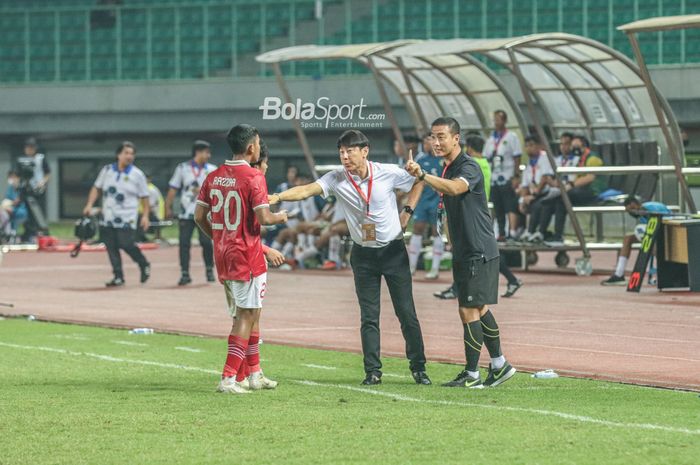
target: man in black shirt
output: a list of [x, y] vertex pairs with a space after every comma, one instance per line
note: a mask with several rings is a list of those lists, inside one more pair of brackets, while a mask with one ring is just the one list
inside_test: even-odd
[[[447, 213], [449, 232], [452, 244], [454, 280], [458, 283], [459, 314], [464, 328], [466, 367], [455, 379], [443, 386], [456, 387], [481, 388], [485, 386], [497, 386], [513, 376], [516, 371], [505, 359], [501, 351], [498, 325], [488, 306], [498, 302], [499, 253], [492, 227], [492, 220], [488, 207], [483, 175], [480, 167], [475, 160], [462, 152], [459, 142], [460, 126], [454, 118], [440, 117], [432, 123], [431, 130], [434, 154], [445, 159], [445, 166], [441, 177], [427, 174], [410, 158], [406, 165], [407, 171], [440, 193], [441, 199], [438, 214], [438, 224]], [[488, 377], [482, 384], [478, 366], [481, 349], [485, 342], [491, 358]]]

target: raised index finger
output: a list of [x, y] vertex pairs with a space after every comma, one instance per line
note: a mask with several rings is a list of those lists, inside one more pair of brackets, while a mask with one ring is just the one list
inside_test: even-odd
[[412, 149], [409, 149], [408, 157], [408, 161], [410, 162], [413, 161]]

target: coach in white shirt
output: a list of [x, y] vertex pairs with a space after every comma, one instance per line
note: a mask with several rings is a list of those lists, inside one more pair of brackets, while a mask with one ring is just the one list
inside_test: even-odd
[[140, 203], [143, 210], [140, 224], [145, 232], [149, 227], [149, 195], [146, 177], [142, 171], [134, 165], [135, 147], [132, 142], [123, 141], [116, 150], [117, 161], [103, 167], [90, 191], [88, 200], [83, 211], [84, 216], [91, 215], [92, 208], [98, 198], [102, 195], [102, 217], [100, 235], [106, 247], [113, 270], [114, 278], [106, 283], [106, 287], [124, 286], [124, 277], [120, 249], [124, 250], [140, 268], [140, 282], [144, 283], [150, 278], [150, 264], [135, 243], [135, 232], [139, 216], [138, 207]]
[[[341, 135], [337, 142], [342, 167], [328, 173], [315, 182], [303, 186], [299, 186], [269, 197], [270, 204], [286, 201], [300, 200], [317, 195], [327, 196], [334, 195], [337, 200], [337, 207], [343, 211], [354, 244], [351, 259], [356, 291], [361, 311], [361, 335], [366, 376], [363, 385], [381, 384], [380, 337], [379, 325], [381, 277], [385, 277], [406, 344], [406, 353], [414, 380], [418, 384], [432, 384], [425, 371], [425, 357], [421, 328], [416, 314], [412, 291], [412, 281], [407, 253], [403, 238], [403, 229], [408, 222], [422, 191], [422, 185], [404, 170], [395, 165], [368, 161], [370, 142], [363, 133], [357, 130], [348, 130]], [[409, 193], [406, 207], [399, 216], [395, 189]]]

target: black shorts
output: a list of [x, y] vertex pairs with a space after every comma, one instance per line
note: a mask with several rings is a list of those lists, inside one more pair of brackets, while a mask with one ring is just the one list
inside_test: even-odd
[[485, 305], [497, 304], [498, 298], [499, 270], [499, 257], [486, 261], [482, 258], [480, 258], [464, 261], [455, 261], [453, 264], [453, 275], [454, 279], [457, 284], [459, 307], [479, 308]]

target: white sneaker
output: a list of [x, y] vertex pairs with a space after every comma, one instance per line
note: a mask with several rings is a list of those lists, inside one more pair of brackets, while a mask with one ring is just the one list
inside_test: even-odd
[[539, 232], [535, 232], [530, 235], [528, 241], [531, 242], [536, 243], [543, 242], [544, 238], [544, 236]]
[[425, 276], [425, 279], [430, 280], [437, 280], [439, 277], [439, 271], [434, 271], [430, 270], [432, 271], [427, 272]]
[[237, 382], [234, 377], [229, 377], [222, 379], [217, 388], [218, 392], [226, 393], [241, 394], [249, 394], [251, 391], [243, 387], [241, 383]]
[[532, 239], [532, 234], [528, 232], [524, 232], [520, 237], [520, 240], [526, 242], [530, 242]]
[[258, 371], [260, 372], [251, 373], [248, 379], [249, 385], [251, 390], [270, 389], [276, 389], [278, 382], [265, 377], [262, 371]]

